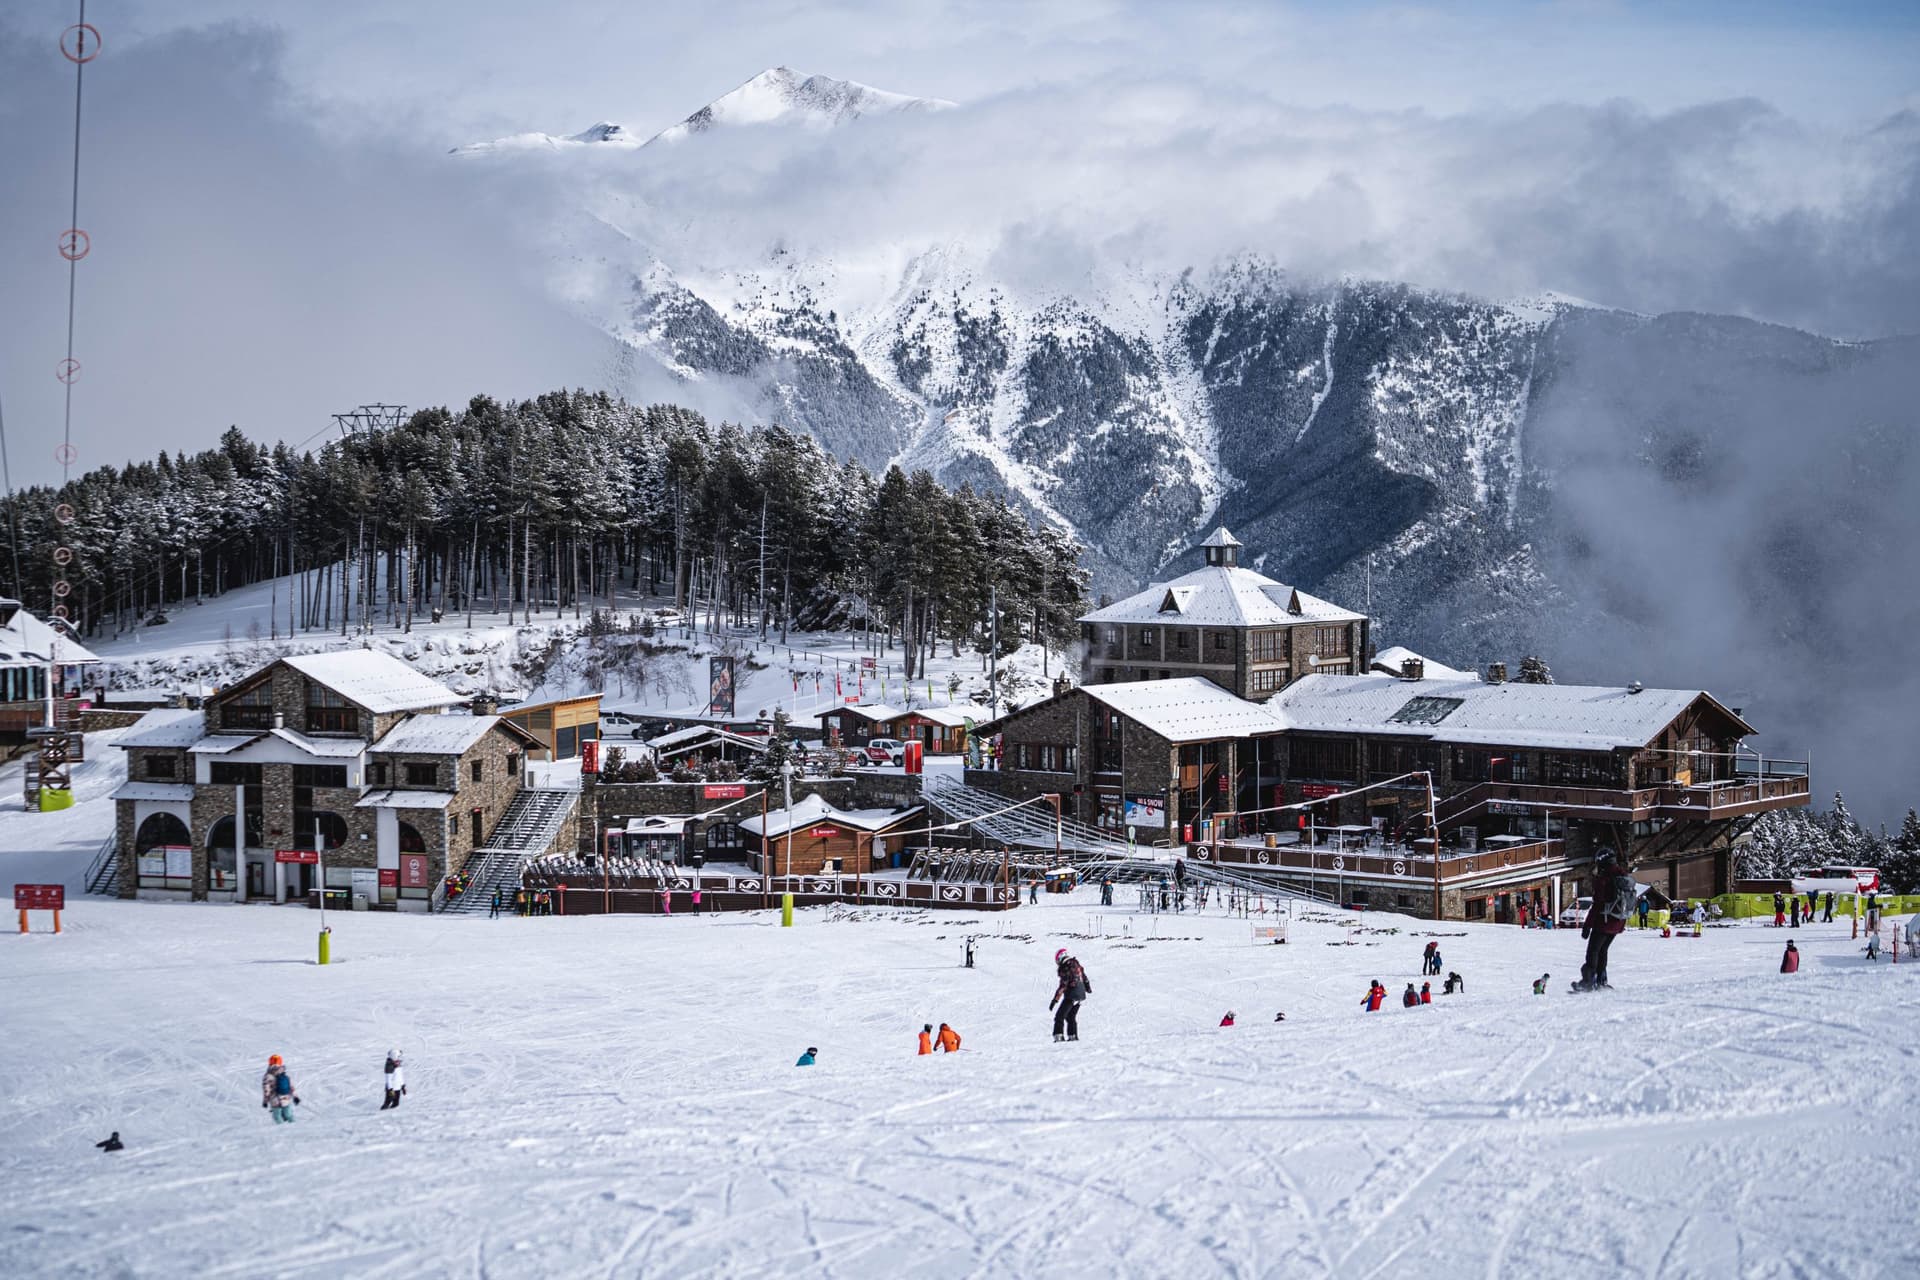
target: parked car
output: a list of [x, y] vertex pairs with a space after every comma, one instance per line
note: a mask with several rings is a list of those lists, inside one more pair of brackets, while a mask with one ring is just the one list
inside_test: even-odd
[[1592, 906], [1592, 897], [1578, 897], [1572, 904], [1563, 907], [1557, 922], [1560, 928], [1579, 928], [1584, 922]]
[[878, 765], [904, 765], [905, 745], [901, 740], [886, 738], [873, 738], [865, 745], [865, 753], [869, 762]]
[[599, 717], [599, 730], [601, 738], [618, 737], [634, 737], [639, 735], [641, 722], [638, 718], [616, 711], [603, 711]]

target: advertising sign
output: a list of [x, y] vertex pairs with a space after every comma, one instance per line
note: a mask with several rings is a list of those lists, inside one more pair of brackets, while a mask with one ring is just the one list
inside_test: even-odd
[[1128, 795], [1125, 799], [1125, 824], [1130, 827], [1144, 827], [1164, 826], [1166, 819], [1166, 801], [1163, 793], [1158, 794]]
[[406, 888], [426, 888], [429, 882], [429, 859], [426, 854], [414, 853], [401, 853], [400, 858], [400, 885]]
[[378, 870], [379, 884], [382, 888], [398, 887], [399, 872], [397, 868], [383, 868]]
[[724, 784], [707, 784], [703, 786], [703, 798], [709, 800], [731, 800], [745, 798], [747, 786], [743, 783], [726, 783]]
[[319, 852], [314, 850], [280, 849], [275, 851], [275, 859], [276, 863], [297, 864], [317, 864], [319, 860]]
[[710, 688], [709, 711], [712, 716], [731, 718], [735, 713], [734, 658], [726, 656], [715, 656], [710, 659]]
[[14, 889], [14, 907], [18, 911], [39, 910], [49, 910], [58, 911], [64, 909], [64, 884], [15, 884]]
[[1326, 784], [1302, 784], [1301, 793], [1304, 800], [1322, 800], [1336, 796], [1340, 793], [1340, 789], [1337, 785]]
[[595, 739], [589, 739], [581, 744], [581, 750], [582, 770], [583, 774], [597, 774], [599, 770], [599, 741]]
[[807, 831], [808, 836], [817, 839], [826, 839], [840, 835], [840, 830], [832, 826], [816, 826]]

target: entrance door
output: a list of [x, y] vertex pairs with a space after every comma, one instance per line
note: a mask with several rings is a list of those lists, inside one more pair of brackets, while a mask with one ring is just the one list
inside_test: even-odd
[[266, 867], [262, 863], [250, 861], [246, 863], [247, 894], [248, 898], [262, 898], [266, 896]]

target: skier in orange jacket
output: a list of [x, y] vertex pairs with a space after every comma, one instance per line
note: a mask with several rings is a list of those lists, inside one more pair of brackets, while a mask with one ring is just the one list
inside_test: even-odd
[[924, 1024], [922, 1030], [918, 1036], [918, 1056], [930, 1055], [933, 1051], [931, 1045], [933, 1029], [931, 1024]]
[[949, 1053], [955, 1052], [960, 1048], [961, 1038], [947, 1023], [941, 1023], [937, 1038], [938, 1047], [943, 1051]]

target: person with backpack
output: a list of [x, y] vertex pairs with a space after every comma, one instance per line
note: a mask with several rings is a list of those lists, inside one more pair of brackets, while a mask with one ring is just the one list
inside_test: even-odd
[[1432, 995], [1429, 982], [1422, 982], [1419, 994], [1419, 1003], [1423, 1005], [1430, 1005], [1432, 1002]]
[[1443, 994], [1464, 993], [1464, 979], [1456, 972], [1450, 971], [1443, 986]]
[[1379, 1011], [1383, 1005], [1386, 994], [1385, 987], [1376, 979], [1371, 982], [1367, 993], [1362, 1002], [1363, 1010], [1370, 1012]]
[[1077, 1015], [1079, 1008], [1091, 991], [1091, 984], [1081, 963], [1063, 948], [1056, 951], [1054, 958], [1058, 980], [1057, 988], [1049, 1005], [1050, 1010], [1057, 1008], [1053, 1022], [1053, 1037], [1056, 1042], [1066, 1040], [1077, 1041]]
[[958, 1051], [961, 1046], [961, 1037], [947, 1024], [942, 1022], [936, 1037], [936, 1044], [939, 1051], [951, 1054]]
[[1580, 932], [1588, 944], [1580, 978], [1572, 988], [1578, 992], [1609, 988], [1607, 969], [1608, 953], [1615, 937], [1624, 930], [1635, 896], [1633, 880], [1620, 866], [1612, 850], [1603, 850], [1595, 857], [1595, 874], [1592, 904]]
[[401, 1097], [407, 1092], [404, 1080], [404, 1072], [402, 1055], [398, 1049], [390, 1049], [385, 1061], [384, 1070], [385, 1095], [381, 1110], [398, 1108]]
[[1409, 982], [1403, 994], [1403, 1007], [1408, 1008], [1417, 1007], [1420, 1003], [1418, 994], [1413, 983]]
[[1429, 958], [1430, 962], [1429, 974], [1436, 977], [1441, 973], [1443, 964], [1442, 955], [1436, 942]]
[[275, 1123], [291, 1123], [295, 1120], [293, 1108], [300, 1105], [300, 1100], [280, 1054], [270, 1056], [266, 1071], [262, 1079], [262, 1106], [271, 1112]]
[[1639, 927], [1643, 929], [1647, 928], [1651, 905], [1647, 895], [1641, 894], [1637, 901], [1637, 911], [1639, 919]]
[[1800, 955], [1794, 942], [1791, 938], [1786, 945], [1779, 971], [1783, 974], [1797, 973], [1799, 966]]
[[919, 1034], [917, 1056], [928, 1056], [933, 1052], [931, 1044], [933, 1031], [932, 1024], [923, 1024], [922, 1030]]

